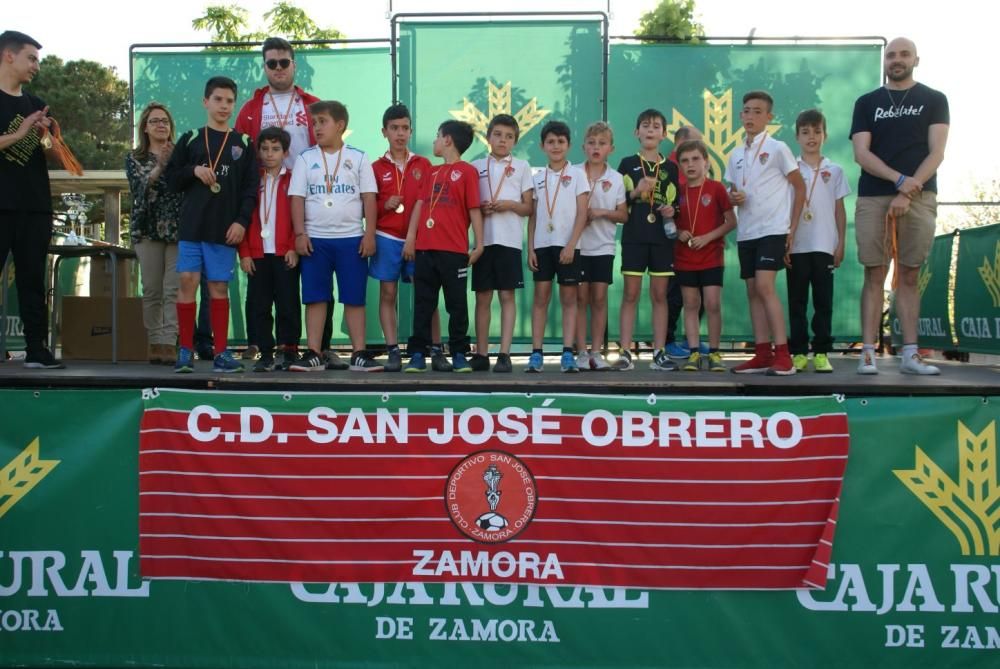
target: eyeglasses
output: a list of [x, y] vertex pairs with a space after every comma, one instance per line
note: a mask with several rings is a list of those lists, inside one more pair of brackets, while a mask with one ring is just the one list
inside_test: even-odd
[[292, 59], [286, 58], [280, 59], [270, 59], [265, 61], [266, 67], [271, 70], [275, 70], [279, 68], [284, 69], [289, 68], [293, 61]]
[[167, 118], [154, 118], [147, 120], [146, 125], [170, 125], [170, 120]]

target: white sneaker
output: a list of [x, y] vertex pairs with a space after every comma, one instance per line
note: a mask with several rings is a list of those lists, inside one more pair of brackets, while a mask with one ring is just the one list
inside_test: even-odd
[[591, 353], [590, 360], [590, 370], [595, 371], [611, 371], [611, 366], [603, 356], [599, 353]]
[[576, 359], [576, 363], [580, 371], [589, 371], [591, 368], [591, 353], [587, 351], [583, 351], [577, 355]]
[[869, 350], [863, 350], [860, 357], [857, 369], [857, 373], [863, 375], [873, 375], [878, 374], [878, 371], [875, 360], [874, 352]]
[[923, 375], [939, 375], [941, 370], [937, 367], [926, 363], [918, 353], [910, 356], [902, 358], [900, 364], [900, 372], [904, 374]]

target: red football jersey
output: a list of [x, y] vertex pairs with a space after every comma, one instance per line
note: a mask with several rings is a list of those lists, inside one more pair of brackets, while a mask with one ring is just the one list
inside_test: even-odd
[[468, 229], [470, 225], [469, 210], [480, 207], [478, 171], [467, 162], [459, 161], [455, 163], [432, 166], [430, 177], [423, 180], [420, 198], [422, 209], [416, 233], [415, 250], [440, 250], [461, 253], [469, 253]]
[[[397, 165], [385, 155], [373, 162], [372, 166], [377, 184], [377, 218], [376, 231], [402, 240], [406, 237], [410, 215], [420, 195], [423, 182], [430, 177], [431, 165], [429, 161], [421, 156], [412, 153], [401, 174]], [[402, 194], [404, 211], [385, 210], [385, 203], [391, 196]]]
[[[723, 225], [725, 212], [733, 209], [724, 184], [707, 178], [702, 185], [697, 187], [686, 186], [682, 188], [675, 216], [678, 230], [687, 230], [695, 236], [702, 235]], [[675, 269], [685, 271], [695, 271], [724, 266], [724, 239], [719, 237], [704, 248], [696, 250], [679, 241], [675, 244]]]

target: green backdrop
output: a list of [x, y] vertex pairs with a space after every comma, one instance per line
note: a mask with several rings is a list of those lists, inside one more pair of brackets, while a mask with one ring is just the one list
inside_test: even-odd
[[[535, 166], [545, 165], [537, 131], [549, 119], [567, 120], [574, 134], [572, 160], [583, 161], [579, 148], [586, 125], [602, 118], [603, 40], [600, 21], [557, 20], [504, 22], [400, 22], [397, 67], [398, 98], [412, 109], [415, 128], [413, 148], [427, 155], [438, 123], [460, 117], [484, 130], [489, 117], [498, 112], [512, 112], [524, 126], [516, 154]], [[844, 168], [853, 188], [858, 176], [848, 137], [852, 105], [858, 95], [879, 85], [880, 45], [717, 45], [621, 44], [609, 46], [607, 117], [616, 132], [616, 150], [609, 160], [613, 165], [635, 149], [634, 122], [638, 111], [653, 106], [666, 114], [671, 132], [682, 122], [700, 127], [711, 149], [717, 177], [742, 133], [737, 115], [743, 91], [764, 87], [775, 96], [776, 135], [795, 151], [794, 118], [801, 109], [818, 106], [828, 117], [829, 142], [824, 153]], [[297, 83], [321, 97], [341, 99], [348, 105], [352, 115], [350, 143], [377, 157], [386, 149], [379, 131], [382, 110], [390, 103], [392, 75], [389, 49], [299, 50]], [[133, 53], [136, 115], [151, 98], [163, 101], [174, 111], [181, 129], [202, 124], [201, 87], [209, 76], [224, 71], [241, 85], [241, 100], [263, 82], [259, 53], [142, 51]], [[862, 275], [854, 251], [853, 196], [848, 197], [847, 259], [837, 273], [834, 331], [840, 341], [856, 341], [861, 334], [857, 307]], [[726, 286], [724, 290], [724, 338], [732, 340], [752, 339], [744, 289], [739, 279], [734, 237], [727, 251]], [[525, 269], [526, 287], [518, 296], [517, 342], [530, 341], [531, 274]], [[405, 285], [400, 292], [400, 338], [410, 334], [412, 292]], [[611, 286], [609, 339], [617, 338], [621, 280]], [[558, 300], [552, 299], [546, 339], [561, 340]], [[650, 308], [640, 309], [635, 340], [651, 338]], [[375, 307], [370, 309], [367, 330], [369, 342], [382, 341]], [[486, 143], [477, 140], [464, 157], [471, 161], [485, 153]], [[490, 339], [499, 338], [499, 305], [495, 305]], [[378, 303], [374, 283], [368, 291], [369, 304]], [[243, 337], [242, 323], [234, 323], [235, 339]], [[669, 139], [662, 144], [664, 154], [673, 149]]]

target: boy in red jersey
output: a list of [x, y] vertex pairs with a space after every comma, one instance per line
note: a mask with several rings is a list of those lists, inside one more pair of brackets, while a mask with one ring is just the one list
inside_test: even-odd
[[[683, 295], [685, 333], [690, 354], [683, 366], [684, 371], [697, 371], [704, 368], [714, 371], [726, 371], [719, 350], [722, 325], [721, 308], [721, 294], [723, 282], [724, 237], [736, 227], [737, 222], [726, 188], [722, 183], [707, 178], [708, 150], [701, 140], [688, 140], [677, 148], [677, 157], [681, 172], [685, 180], [677, 210], [678, 239], [675, 248], [675, 273]], [[703, 301], [707, 315], [709, 335], [709, 353], [704, 357], [699, 350], [699, 314]]]
[[[426, 357], [431, 341], [431, 319], [442, 291], [449, 316], [449, 348], [452, 354], [451, 371], [465, 373], [472, 371], [465, 354], [469, 350], [467, 288], [468, 268], [476, 262], [483, 253], [483, 222], [480, 210], [478, 171], [468, 163], [461, 160], [461, 156], [471, 145], [474, 135], [472, 125], [451, 119], [441, 124], [433, 146], [434, 155], [444, 159], [444, 164], [432, 167], [430, 177], [425, 180], [418, 200], [411, 215], [403, 255], [405, 260], [415, 260], [413, 333], [408, 343], [411, 359], [404, 372], [417, 373], [426, 371]], [[472, 226], [476, 245], [470, 254], [468, 248], [468, 229]], [[435, 371], [446, 371], [443, 367], [435, 364]]]

